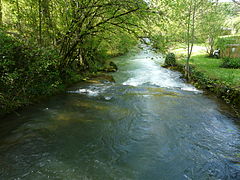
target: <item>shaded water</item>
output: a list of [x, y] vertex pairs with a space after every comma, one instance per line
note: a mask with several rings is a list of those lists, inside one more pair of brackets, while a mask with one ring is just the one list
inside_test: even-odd
[[14, 179], [34, 180], [57, 179], [75, 180], [84, 179], [148, 179], [152, 180], [157, 179], [183, 180], [196, 179], [240, 179], [240, 130], [234, 119], [226, 115], [220, 108], [220, 104], [206, 96], [200, 91], [184, 82], [179, 78], [180, 74], [161, 68], [159, 64], [163, 60], [152, 52], [146, 49], [133, 55], [116, 58], [115, 61], [121, 70], [113, 75], [116, 80], [115, 84], [107, 83], [99, 84], [81, 83], [72, 88], [65, 94], [53, 97], [49, 101], [35, 107], [29, 108], [18, 116], [12, 115], [3, 120], [0, 126], [0, 180]]

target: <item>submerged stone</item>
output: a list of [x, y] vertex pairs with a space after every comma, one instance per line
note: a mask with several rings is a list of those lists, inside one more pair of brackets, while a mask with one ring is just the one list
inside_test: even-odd
[[113, 76], [106, 74], [98, 74], [100, 75], [96, 75], [92, 77], [88, 80], [86, 82], [94, 83], [98, 83], [111, 82], [115, 82], [114, 78], [113, 77]]

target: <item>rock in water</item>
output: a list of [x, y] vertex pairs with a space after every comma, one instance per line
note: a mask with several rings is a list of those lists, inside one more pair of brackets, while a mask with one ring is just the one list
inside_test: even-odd
[[111, 61], [109, 64], [111, 67], [117, 71], [118, 69], [117, 65], [113, 62]]
[[113, 77], [113, 76], [106, 74], [100, 74], [93, 76], [89, 79], [84, 82], [94, 83], [98, 84], [99, 83], [103, 83], [107, 82], [114, 83], [115, 81]]
[[108, 72], [116, 72], [118, 69], [117, 65], [113, 62], [111, 61], [109, 64], [104, 67], [101, 71]]

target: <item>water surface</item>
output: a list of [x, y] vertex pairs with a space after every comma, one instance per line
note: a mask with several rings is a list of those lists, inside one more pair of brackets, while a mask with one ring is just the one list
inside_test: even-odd
[[180, 74], [160, 67], [163, 59], [146, 48], [137, 53], [114, 59], [119, 67], [119, 72], [113, 74], [116, 83], [104, 83], [100, 84], [80, 83], [71, 88], [64, 94], [54, 97], [43, 103], [34, 107], [30, 107], [20, 114], [7, 117], [1, 121], [0, 130], [0, 179], [32, 180], [59, 179], [73, 180], [86, 179], [122, 179], [127, 180], [133, 179], [152, 180], [156, 179], [183, 180], [195, 179], [199, 180], [214, 179], [240, 179], [240, 130], [234, 118], [224, 112], [226, 106], [205, 95], [197, 89], [180, 79]]

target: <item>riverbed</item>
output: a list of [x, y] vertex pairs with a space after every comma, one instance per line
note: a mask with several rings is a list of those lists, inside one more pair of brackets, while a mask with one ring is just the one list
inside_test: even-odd
[[0, 180], [14, 179], [19, 180], [23, 179], [30, 180], [62, 179], [66, 180], [117, 179], [129, 180], [133, 179], [152, 180], [166, 179], [173, 180], [195, 179], [200, 180], [213, 179], [240, 179], [240, 127], [225, 105], [185, 82], [180, 78], [180, 74], [161, 67], [163, 59], [160, 55], [153, 52], [148, 47], [142, 47], [144, 49], [112, 60], [120, 67], [118, 72], [112, 74], [116, 82], [89, 83], [85, 82], [77, 84], [69, 89], [65, 93], [51, 98], [41, 104], [30, 107], [18, 114], [11, 115], [0, 121]]

